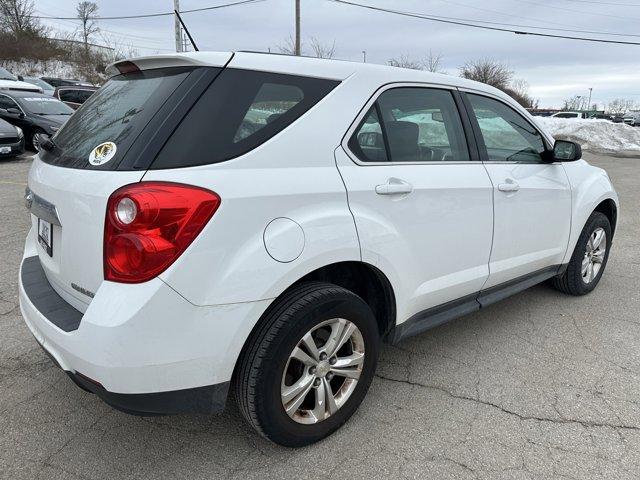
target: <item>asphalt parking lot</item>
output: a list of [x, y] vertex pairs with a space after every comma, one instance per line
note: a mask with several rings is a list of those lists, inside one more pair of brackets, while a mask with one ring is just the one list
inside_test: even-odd
[[377, 376], [360, 410], [342, 430], [319, 444], [299, 450], [284, 449], [259, 438], [243, 421], [232, 403], [221, 416], [133, 417], [113, 410], [75, 386], [39, 348], [21, 319], [17, 296], [17, 277], [23, 243], [30, 222], [22, 200], [30, 158], [0, 161], [0, 479], [80, 479], [315, 478], [542, 479], [637, 479], [640, 471], [640, 212], [640, 159], [586, 156], [591, 162], [607, 169], [621, 197], [622, 212], [608, 267], [597, 291], [583, 298], [571, 298], [542, 285], [396, 346], [383, 347]]

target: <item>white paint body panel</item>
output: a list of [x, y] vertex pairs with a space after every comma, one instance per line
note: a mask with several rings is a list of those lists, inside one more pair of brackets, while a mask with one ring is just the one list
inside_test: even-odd
[[[485, 164], [494, 186], [494, 222], [495, 226], [490, 265], [490, 275], [485, 288], [489, 288], [547, 267], [561, 264], [565, 255], [571, 227], [571, 191], [568, 179], [562, 164], [517, 164], [505, 162]], [[512, 192], [499, 191], [498, 184], [513, 183], [518, 185], [519, 190]]]
[[[327, 265], [347, 261], [373, 264], [389, 279], [395, 294], [398, 324], [414, 314], [552, 264], [566, 263], [588, 216], [603, 199], [618, 199], [606, 174], [582, 161], [560, 165], [485, 165], [479, 162], [430, 165], [358, 165], [341, 146], [344, 136], [373, 94], [386, 84], [407, 82], [477, 91], [500, 98], [528, 116], [513, 100], [495, 89], [459, 78], [375, 65], [241, 53], [192, 53], [132, 59], [141, 68], [180, 65], [225, 66], [336, 79], [343, 83], [289, 127], [243, 156], [214, 165], [142, 172], [76, 170], [49, 166], [35, 159], [28, 179], [33, 192], [57, 206], [62, 228], [54, 233], [54, 257], [49, 259], [37, 243], [33, 228], [26, 241], [24, 257], [38, 255], [54, 290], [85, 315], [78, 330], [66, 334], [36, 311], [20, 284], [20, 304], [25, 321], [40, 343], [69, 371], [80, 371], [116, 393], [161, 392], [230, 381], [238, 356], [251, 331], [272, 300], [305, 275]], [[218, 193], [223, 201], [212, 219], [182, 255], [157, 278], [135, 286], [103, 281], [102, 250], [105, 210], [109, 195], [122, 185], [140, 181], [163, 180], [205, 187]], [[395, 177], [412, 183], [414, 191], [403, 199], [375, 195], [375, 186]], [[493, 188], [508, 176], [520, 182], [521, 190], [511, 197]], [[96, 293], [92, 300], [70, 287], [72, 282]]]
[[[493, 231], [492, 185], [483, 165], [479, 162], [450, 165], [406, 165], [381, 164], [373, 166], [357, 166], [341, 147], [336, 152], [336, 161], [349, 193], [349, 204], [356, 220], [362, 252], [362, 261], [375, 265], [388, 276], [396, 294], [397, 312], [397, 323], [401, 323], [415, 314], [424, 310], [479, 291], [487, 280], [489, 273], [488, 267]], [[408, 195], [377, 195], [374, 187], [388, 182], [391, 177], [411, 184], [414, 190]]]

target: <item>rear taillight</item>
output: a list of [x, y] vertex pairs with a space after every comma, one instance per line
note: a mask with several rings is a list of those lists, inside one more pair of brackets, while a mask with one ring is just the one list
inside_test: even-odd
[[108, 200], [105, 224], [104, 251], [104, 280], [127, 283], [140, 283], [155, 277], [165, 270], [179, 257], [205, 226], [220, 205], [220, 197], [214, 192], [198, 187], [166, 182], [143, 182], [125, 186], [115, 191]]

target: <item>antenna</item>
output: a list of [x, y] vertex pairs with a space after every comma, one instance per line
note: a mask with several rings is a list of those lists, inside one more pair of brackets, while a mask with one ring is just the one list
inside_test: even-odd
[[177, 10], [173, 10], [188, 37], [195, 51], [199, 51], [199, 50], [192, 37], [190, 33]]

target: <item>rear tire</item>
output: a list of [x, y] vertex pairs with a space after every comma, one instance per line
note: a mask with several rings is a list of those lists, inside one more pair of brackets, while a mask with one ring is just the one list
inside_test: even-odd
[[[587, 221], [581, 233], [567, 268], [563, 275], [552, 279], [552, 285], [557, 289], [567, 294], [577, 296], [585, 295], [595, 289], [603, 274], [609, 257], [612, 235], [611, 225], [608, 218], [600, 212], [593, 212]], [[597, 248], [593, 248], [594, 239], [598, 243]], [[604, 237], [599, 236], [604, 233]], [[598, 261], [591, 261], [593, 259]]]
[[[321, 440], [340, 428], [355, 412], [366, 394], [375, 372], [380, 340], [376, 319], [368, 305], [359, 297], [350, 291], [332, 284], [317, 282], [308, 282], [294, 287], [271, 306], [248, 341], [240, 359], [234, 382], [237, 403], [246, 420], [265, 438], [286, 447], [301, 447]], [[332, 338], [346, 338], [341, 348], [331, 342]], [[340, 368], [356, 358], [359, 364]], [[301, 393], [290, 394], [299, 384]], [[315, 346], [309, 344], [309, 338]]]

